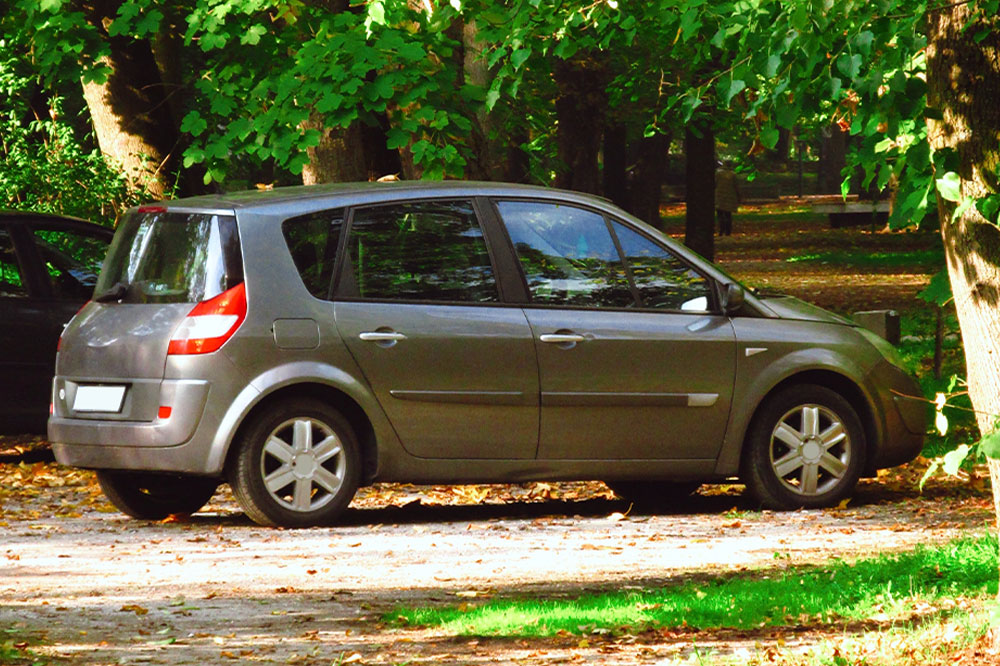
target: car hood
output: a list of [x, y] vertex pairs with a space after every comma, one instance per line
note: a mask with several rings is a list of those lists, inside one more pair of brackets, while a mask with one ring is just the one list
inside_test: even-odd
[[764, 305], [780, 318], [786, 319], [832, 323], [851, 326], [857, 326], [856, 322], [791, 296], [770, 296], [758, 297]]

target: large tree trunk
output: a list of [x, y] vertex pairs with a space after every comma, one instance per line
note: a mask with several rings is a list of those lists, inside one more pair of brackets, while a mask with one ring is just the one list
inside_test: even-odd
[[662, 195], [662, 188], [668, 169], [668, 159], [671, 137], [664, 134], [654, 134], [653, 136], [640, 138], [636, 143], [637, 152], [631, 185], [630, 210], [635, 216], [652, 225], [659, 227], [661, 223], [660, 206]]
[[559, 90], [555, 103], [557, 118], [557, 150], [561, 168], [555, 179], [555, 186], [591, 193], [600, 193], [601, 180], [598, 159], [602, 137], [604, 115], [607, 109], [606, 76], [602, 65], [592, 57], [578, 57], [571, 60], [557, 60], [554, 65], [554, 77]]
[[306, 149], [310, 162], [303, 167], [302, 176], [303, 184], [308, 185], [332, 182], [350, 182], [367, 180], [367, 174], [360, 122], [356, 122], [345, 128], [326, 128], [321, 116], [314, 114], [301, 125], [307, 129], [317, 129], [320, 133], [320, 141], [318, 145]]
[[714, 258], [715, 198], [715, 171], [716, 167], [714, 134], [709, 122], [702, 122], [696, 132], [689, 126], [685, 135], [686, 177], [686, 214], [685, 245], [697, 252], [710, 261]]
[[[980, 17], [968, 27], [975, 5], [958, 3], [928, 13], [927, 77], [929, 106], [943, 113], [939, 121], [928, 116], [929, 141], [935, 150], [951, 149], [957, 153], [962, 197], [975, 199], [1000, 192], [996, 175], [1000, 157], [1000, 33], [1000, 17]], [[954, 300], [964, 344], [969, 395], [975, 410], [980, 431], [985, 435], [996, 429], [1000, 406], [1000, 235], [1000, 229], [983, 218], [973, 205], [955, 218], [955, 204], [938, 196], [942, 235]], [[990, 467], [995, 501], [1000, 499], [1000, 461], [991, 460]], [[993, 645], [1000, 646], [1000, 631], [994, 630]]]
[[103, 83], [83, 82], [83, 90], [101, 151], [121, 166], [133, 187], [146, 190], [154, 198], [164, 198], [175, 166], [178, 135], [177, 125], [171, 113], [166, 91], [149, 42], [120, 36], [108, 37], [105, 27], [117, 14], [120, 1], [99, 1], [86, 8], [89, 22], [107, 39], [111, 53], [101, 61], [111, 72]]

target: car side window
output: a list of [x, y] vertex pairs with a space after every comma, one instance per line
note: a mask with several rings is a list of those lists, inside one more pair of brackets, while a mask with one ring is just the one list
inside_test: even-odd
[[564, 204], [516, 201], [498, 201], [497, 207], [507, 229], [524, 273], [532, 302], [545, 304], [610, 308], [634, 307], [636, 303], [621, 259], [604, 217], [598, 213]]
[[321, 299], [327, 299], [329, 295], [338, 245], [344, 220], [344, 209], [337, 209], [289, 219], [283, 222], [282, 230], [292, 258], [305, 286], [312, 295]]
[[711, 289], [707, 279], [690, 268], [665, 248], [625, 225], [614, 221], [613, 227], [629, 267], [643, 307], [679, 311], [705, 312], [711, 308]]
[[32, 235], [46, 275], [51, 286], [53, 296], [59, 300], [86, 300], [92, 294], [109, 245], [108, 239], [77, 230], [35, 228]]
[[11, 238], [6, 230], [0, 228], [0, 297], [28, 298], [27, 287], [23, 279]]
[[460, 302], [497, 302], [499, 294], [485, 239], [471, 200], [451, 200], [392, 204], [355, 209], [345, 251], [348, 264], [340, 291], [348, 296], [376, 299]]

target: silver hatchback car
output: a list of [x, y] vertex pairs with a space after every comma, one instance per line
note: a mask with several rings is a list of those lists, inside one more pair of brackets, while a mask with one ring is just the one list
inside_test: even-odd
[[200, 509], [225, 480], [250, 518], [264, 525], [299, 526], [333, 523], [361, 485], [381, 481], [444, 483], [602, 479], [623, 496], [647, 503], [679, 501], [702, 483], [740, 477], [764, 507], [825, 507], [850, 494], [860, 476], [913, 459], [921, 449], [926, 409], [906, 396], [920, 393], [889, 343], [850, 321], [789, 297], [754, 295], [713, 265], [602, 199], [571, 192], [497, 183], [421, 182], [330, 185], [199, 197], [131, 209], [115, 235], [92, 299], [65, 328], [58, 357], [48, 434], [59, 462], [97, 470], [102, 490], [125, 514], [148, 519]]

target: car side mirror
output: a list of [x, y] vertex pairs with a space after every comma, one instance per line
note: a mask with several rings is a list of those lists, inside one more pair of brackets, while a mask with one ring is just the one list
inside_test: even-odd
[[724, 285], [722, 301], [723, 312], [727, 315], [734, 315], [743, 305], [745, 298], [745, 293], [744, 289], [741, 285], [734, 283], [728, 283]]

